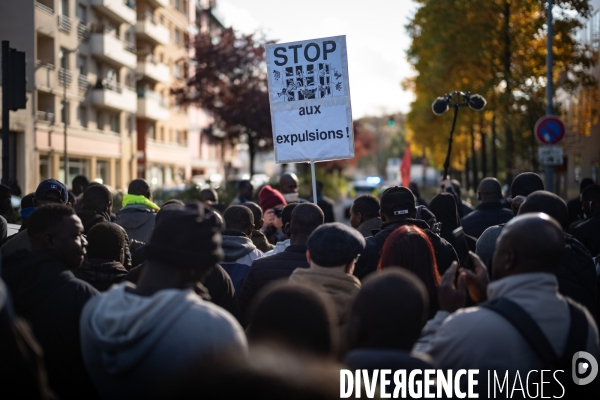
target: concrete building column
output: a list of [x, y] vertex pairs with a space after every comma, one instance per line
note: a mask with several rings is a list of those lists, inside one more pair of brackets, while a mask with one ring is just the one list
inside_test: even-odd
[[[61, 154], [57, 152], [54, 152], [50, 154], [49, 159], [51, 174], [52, 178], [58, 179], [61, 165], [60, 160]], [[62, 182], [65, 184], [66, 186], [66, 182]]]
[[108, 176], [109, 174], [109, 180], [108, 185], [114, 188], [116, 188], [116, 173], [117, 175], [116, 166], [116, 159], [112, 158], [109, 161], [109, 171]]
[[97, 157], [93, 156], [89, 158], [90, 168], [90, 181], [92, 181], [96, 179], [97, 177]]

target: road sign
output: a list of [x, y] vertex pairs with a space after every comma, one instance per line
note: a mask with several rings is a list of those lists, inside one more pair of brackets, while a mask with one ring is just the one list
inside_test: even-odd
[[540, 164], [546, 166], [563, 165], [563, 147], [551, 145], [552, 146], [538, 146], [538, 159]]
[[549, 115], [540, 118], [535, 124], [534, 131], [536, 138], [541, 145], [555, 145], [561, 142], [565, 136], [565, 124], [557, 117]]

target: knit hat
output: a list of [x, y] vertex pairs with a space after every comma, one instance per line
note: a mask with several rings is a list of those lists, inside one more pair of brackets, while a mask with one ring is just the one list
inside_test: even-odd
[[267, 209], [271, 209], [279, 205], [288, 205], [284, 197], [278, 190], [274, 189], [269, 185], [265, 185], [260, 191], [259, 194], [259, 199], [260, 205], [264, 213]]
[[390, 217], [407, 215], [416, 208], [416, 201], [414, 195], [410, 189], [402, 186], [394, 186], [385, 190], [380, 199], [381, 205], [381, 213]]
[[307, 247], [313, 262], [319, 266], [326, 267], [330, 267], [346, 265], [356, 258], [364, 249], [366, 243], [364, 237], [356, 230], [350, 227], [340, 223], [328, 223], [316, 228], [310, 236], [307, 243]]
[[185, 206], [175, 205], [161, 211], [161, 217], [154, 228], [150, 241], [144, 248], [144, 252], [148, 259], [183, 268], [210, 268], [223, 259], [223, 251], [221, 246], [220, 221], [213, 212], [203, 207], [201, 203], [192, 203]]

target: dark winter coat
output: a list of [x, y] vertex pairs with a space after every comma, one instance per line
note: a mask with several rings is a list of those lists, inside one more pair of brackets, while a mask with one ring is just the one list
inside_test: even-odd
[[128, 272], [120, 262], [112, 260], [98, 259], [86, 259], [78, 269], [74, 271], [75, 276], [80, 279], [87, 282], [101, 292], [108, 290], [112, 285], [124, 281], [128, 273]]
[[600, 211], [598, 211], [591, 217], [577, 226], [574, 231], [574, 237], [582, 243], [589, 251], [594, 258], [600, 255]]
[[97, 397], [96, 390], [87, 374], [83, 363], [80, 345], [79, 326], [79, 319], [85, 303], [99, 292], [89, 284], [76, 278], [65, 266], [48, 255], [26, 251], [19, 251], [3, 259], [2, 276], [13, 297], [14, 307], [18, 315], [26, 319], [30, 324], [34, 334], [43, 349], [46, 368], [51, 389], [56, 392], [60, 399], [85, 399]]
[[328, 223], [335, 222], [334, 206], [334, 202], [326, 196], [321, 195], [317, 197], [317, 205], [320, 207], [324, 214], [324, 223]]
[[477, 206], [476, 210], [462, 218], [461, 223], [466, 234], [478, 238], [489, 227], [505, 223], [514, 217], [513, 212], [504, 208], [500, 202], [496, 202], [492, 203], [482, 203]]
[[256, 294], [267, 284], [273, 281], [283, 279], [288, 279], [296, 268], [309, 268], [306, 256], [307, 247], [304, 245], [290, 245], [282, 252], [269, 256], [260, 258], [254, 261], [247, 276], [242, 285], [238, 298], [239, 304], [243, 319], [245, 322], [246, 314]]
[[252, 233], [251, 239], [256, 248], [264, 253], [265, 253], [273, 249], [275, 246], [269, 243], [267, 240], [266, 236], [259, 230], [253, 230]]
[[155, 224], [156, 213], [151, 209], [144, 205], [128, 205], [119, 211], [114, 222], [123, 227], [127, 233], [130, 239], [138, 240], [145, 243], [149, 243]]
[[371, 273], [375, 271], [379, 262], [381, 250], [388, 236], [396, 229], [404, 225], [412, 225], [423, 229], [431, 241], [435, 252], [438, 269], [441, 276], [453, 261], [459, 261], [456, 253], [452, 245], [442, 238], [430, 231], [428, 224], [421, 220], [407, 219], [398, 221], [384, 223], [381, 230], [373, 236], [366, 239], [366, 246], [364, 250], [361, 254], [355, 266], [354, 275], [361, 280]]

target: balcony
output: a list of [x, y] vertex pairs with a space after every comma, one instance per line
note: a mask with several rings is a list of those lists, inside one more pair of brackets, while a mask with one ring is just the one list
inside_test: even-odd
[[148, 0], [149, 3], [155, 7], [168, 7], [169, 3], [169, 0]]
[[137, 100], [137, 117], [153, 120], [167, 120], [169, 117], [169, 111], [166, 105], [164, 98], [155, 92], [149, 90], [139, 89], [137, 92], [138, 99]]
[[51, 7], [47, 5], [42, 3], [43, 2], [36, 1], [35, 5], [37, 9], [38, 9], [47, 14], [52, 15], [54, 14], [54, 9]]
[[168, 83], [170, 75], [169, 69], [167, 65], [159, 62], [155, 57], [150, 55], [139, 59], [136, 68], [136, 72], [137, 74], [156, 82], [164, 83]]
[[71, 19], [67, 16], [62, 14], [58, 16], [58, 29], [66, 33], [70, 33], [72, 28], [72, 24]]
[[91, 5], [106, 14], [122, 23], [135, 24], [136, 19], [135, 2], [131, 0], [91, 0]]
[[85, 91], [89, 86], [89, 82], [87, 76], [85, 75], [80, 74], [78, 78], [78, 83], [79, 89]]
[[78, 40], [83, 41], [87, 41], [89, 37], [90, 31], [90, 29], [88, 25], [80, 23], [78, 23], [77, 31], [78, 35]]
[[136, 68], [136, 56], [133, 51], [131, 44], [125, 42], [119, 39], [112, 34], [107, 32], [101, 32], [99, 33], [92, 33], [90, 37], [90, 46], [92, 55], [110, 63], [117, 64], [131, 68]]
[[151, 43], [166, 45], [169, 43], [169, 30], [164, 26], [156, 21], [154, 17], [151, 13], [146, 13], [143, 18], [138, 20], [135, 27], [136, 35], [138, 38], [147, 40], [153, 42]]
[[135, 113], [137, 110], [137, 96], [135, 90], [113, 81], [104, 80], [97, 83], [92, 90], [92, 104], [100, 108], [105, 108], [120, 111], [125, 111], [131, 113]]
[[36, 117], [37, 121], [49, 123], [53, 123], [54, 121], [54, 113], [46, 111], [38, 111], [40, 110], [36, 111]]
[[60, 68], [58, 72], [58, 80], [59, 84], [63, 87], [65, 86], [69, 87], [72, 81], [72, 73], [71, 71], [64, 68]]
[[58, 79], [54, 64], [41, 62], [40, 60], [36, 60], [35, 80], [35, 84], [37, 89], [44, 91], [49, 91], [54, 88], [58, 87]]

